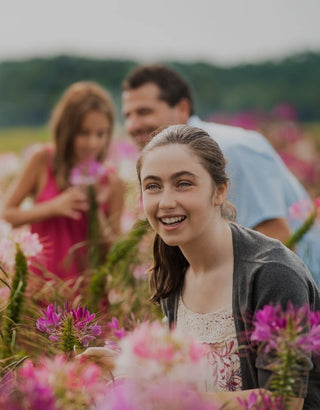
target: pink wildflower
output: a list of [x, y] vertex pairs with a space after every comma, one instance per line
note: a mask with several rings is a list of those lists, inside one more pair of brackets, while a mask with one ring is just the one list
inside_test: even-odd
[[250, 339], [254, 342], [264, 343], [266, 351], [275, 350], [283, 343], [300, 349], [301, 352], [320, 351], [320, 316], [319, 312], [309, 312], [308, 306], [304, 305], [300, 307], [295, 307], [289, 302], [285, 311], [283, 311], [280, 304], [273, 306], [267, 305], [256, 313], [255, 318], [253, 323], [255, 327]]
[[144, 265], [137, 265], [133, 273], [133, 276], [137, 279], [145, 279], [146, 277], [146, 273], [148, 269], [148, 267]]
[[291, 103], [286, 102], [282, 102], [278, 104], [273, 108], [273, 113], [276, 119], [281, 120], [289, 120], [296, 121], [298, 117], [298, 113], [296, 107], [291, 104]]
[[122, 339], [124, 336], [125, 338], [126, 332], [125, 330], [122, 326], [121, 329], [118, 321], [117, 318], [113, 317], [110, 323], [109, 321], [108, 324], [109, 328], [113, 330], [113, 334], [119, 339]]
[[14, 270], [15, 264], [15, 257], [17, 250], [17, 246], [19, 246], [29, 263], [31, 258], [35, 257], [37, 255], [41, 252], [43, 247], [39, 240], [38, 234], [32, 233], [26, 229], [19, 229], [17, 230], [12, 230], [9, 236], [4, 238], [0, 239], [0, 262], [4, 267], [9, 272]]
[[101, 162], [92, 160], [93, 161], [85, 161], [81, 163], [72, 169], [70, 175], [70, 183], [75, 186], [84, 185], [93, 185], [97, 183], [106, 174], [107, 170], [105, 166]]
[[36, 326], [41, 332], [49, 334], [49, 339], [54, 341], [58, 341], [59, 339], [58, 335], [60, 330], [62, 319], [61, 320], [62, 315], [61, 311], [57, 310], [56, 312], [54, 305], [50, 304], [47, 308], [47, 312], [42, 308], [41, 311], [45, 317], [41, 317], [36, 321]]
[[313, 209], [313, 202], [307, 199], [305, 199], [294, 203], [290, 206], [289, 211], [289, 215], [292, 219], [297, 220], [299, 220], [303, 221], [309, 216]]
[[[83, 308], [80, 306], [75, 309], [70, 309], [66, 303], [64, 310], [51, 304], [47, 308], [47, 310], [41, 310], [44, 316], [39, 318], [36, 323], [36, 327], [42, 332], [49, 334], [49, 339], [53, 341], [66, 342], [66, 338], [70, 337], [71, 334], [73, 338], [75, 338], [74, 342], [81, 346], [87, 347], [90, 341], [94, 340], [101, 332], [101, 327], [94, 322], [95, 314], [90, 314], [87, 308]], [[71, 324], [72, 329], [69, 329], [69, 333], [66, 333], [65, 325], [67, 321]]]
[[275, 397], [270, 394], [265, 394], [263, 393], [259, 394], [252, 392], [249, 396], [247, 400], [239, 398], [237, 399], [242, 408], [246, 410], [268, 410], [272, 409], [281, 410], [285, 410], [286, 406], [281, 397]]
[[93, 340], [96, 336], [100, 335], [101, 331], [101, 327], [95, 323], [92, 323], [95, 318], [95, 314], [90, 314], [87, 308], [83, 308], [80, 306], [76, 309], [71, 309], [70, 312], [73, 317], [74, 325], [78, 339], [81, 344], [86, 347], [89, 345], [89, 341]]
[[84, 364], [77, 360], [73, 361], [67, 361], [65, 356], [58, 355], [51, 359], [45, 358], [40, 361], [38, 365], [33, 364], [30, 360], [27, 360], [18, 372], [18, 376], [15, 388], [16, 393], [11, 398], [9, 403], [16, 404], [20, 402], [21, 407], [8, 406], [8, 409], [15, 408], [45, 409], [76, 408], [87, 408], [98, 403], [102, 398], [105, 391], [105, 384], [102, 378], [101, 370], [97, 365], [90, 363]]
[[197, 342], [192, 338], [187, 335], [180, 333], [176, 328], [170, 331], [159, 322], [144, 322], [139, 325], [130, 333], [120, 340], [119, 344], [121, 351], [116, 360], [116, 371], [120, 374], [125, 374], [133, 378], [138, 378], [150, 380], [165, 376], [170, 380], [195, 384], [204, 376], [203, 368], [204, 362], [202, 359], [207, 350], [205, 346]]
[[32, 233], [28, 230], [24, 229], [20, 230], [18, 230], [13, 233], [13, 239], [15, 243], [19, 245], [21, 250], [24, 254], [26, 258], [34, 257], [42, 251], [43, 247], [39, 240], [39, 237], [37, 233]]
[[205, 401], [198, 392], [187, 383], [170, 381], [164, 377], [159, 379], [154, 384], [149, 381], [129, 380], [120, 381], [113, 384], [106, 394], [104, 399], [98, 407], [98, 410], [138, 410], [142, 409], [147, 410], [217, 410], [221, 407]]
[[6, 271], [11, 272], [14, 270], [15, 264], [16, 245], [13, 241], [7, 238], [2, 238], [0, 241], [0, 262], [3, 267]]

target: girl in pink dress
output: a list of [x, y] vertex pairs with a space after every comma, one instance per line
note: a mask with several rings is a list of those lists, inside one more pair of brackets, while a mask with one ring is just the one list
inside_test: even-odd
[[[54, 141], [53, 145], [45, 145], [31, 156], [24, 170], [12, 186], [4, 202], [3, 217], [15, 227], [30, 223], [32, 232], [37, 232], [44, 246], [43, 268], [64, 280], [76, 279], [87, 266], [87, 253], [84, 245], [87, 239], [87, 217], [89, 206], [87, 191], [83, 186], [70, 186], [70, 171], [79, 164], [88, 161], [105, 162], [114, 126], [114, 110], [112, 101], [108, 93], [95, 82], [79, 82], [70, 86], [65, 92], [52, 113], [51, 128]], [[99, 222], [105, 234], [105, 239], [109, 244], [120, 231], [120, 221], [124, 203], [124, 185], [114, 171], [95, 186], [96, 198], [99, 206], [98, 213]], [[32, 197], [35, 203], [29, 210], [19, 206], [26, 197]]]

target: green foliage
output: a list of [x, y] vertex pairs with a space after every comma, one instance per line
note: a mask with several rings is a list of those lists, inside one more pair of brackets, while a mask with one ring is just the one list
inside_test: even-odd
[[28, 272], [27, 261], [25, 256], [18, 246], [15, 258], [15, 272], [12, 285], [12, 289], [8, 305], [4, 319], [3, 334], [2, 332], [3, 343], [1, 351], [1, 357], [5, 358], [14, 353], [15, 347], [16, 327], [19, 323], [22, 312], [25, 292], [27, 284], [27, 276]]
[[71, 316], [70, 316], [68, 317], [67, 317], [63, 325], [61, 342], [60, 347], [63, 352], [68, 353], [72, 353], [74, 348], [74, 346], [78, 346], [78, 342], [73, 329], [73, 320]]
[[90, 208], [89, 206], [88, 229], [89, 253], [89, 266], [91, 270], [95, 270], [99, 268], [102, 258], [102, 250], [100, 241], [101, 235], [100, 225], [98, 219], [98, 204], [96, 200], [96, 196], [95, 191], [93, 185], [88, 185], [88, 193]]
[[100, 268], [98, 272], [93, 277], [90, 284], [90, 293], [88, 301], [88, 308], [92, 311], [98, 311], [102, 300], [107, 297], [107, 293], [113, 291], [118, 294], [117, 301], [109, 301], [108, 311], [111, 318], [114, 315], [121, 317], [129, 316], [130, 314], [137, 315], [141, 318], [145, 314], [158, 316], [160, 312], [153, 311], [150, 303], [148, 300], [148, 283], [146, 278], [137, 279], [134, 275], [134, 271], [136, 267], [141, 261], [141, 256], [139, 250], [141, 243], [150, 232], [150, 227], [148, 221], [138, 220], [128, 234], [124, 237], [117, 240], [108, 254], [106, 264]]
[[[300, 120], [305, 121], [319, 120], [320, 104], [320, 53], [306, 53], [292, 56], [286, 59], [255, 64], [246, 64], [224, 67], [202, 62], [185, 63], [179, 62], [165, 62], [180, 72], [190, 84], [195, 100], [197, 113], [204, 118], [215, 111], [236, 112], [240, 110], [258, 108], [269, 110], [276, 104], [283, 101], [293, 104], [300, 114]], [[52, 109], [64, 90], [73, 82], [83, 80], [93, 80], [108, 89], [115, 102], [117, 114], [120, 118], [121, 83], [126, 74], [138, 63], [130, 60], [110, 60], [94, 59], [66, 56], [60, 56], [54, 58], [4, 62], [0, 64], [0, 127], [10, 127], [16, 125], [40, 125], [47, 123]]]
[[105, 295], [106, 291], [106, 287], [107, 275], [112, 275], [114, 270], [117, 265], [125, 263], [127, 268], [134, 261], [137, 254], [137, 249], [142, 238], [145, 233], [148, 226], [147, 222], [143, 221], [138, 221], [125, 238], [119, 238], [112, 247], [108, 255], [106, 264], [98, 269], [100, 270], [93, 275], [90, 285], [90, 291], [88, 303], [88, 307], [90, 311], [97, 311], [99, 308], [100, 302]]
[[284, 244], [290, 249], [292, 249], [302, 238], [310, 229], [313, 225], [317, 216], [318, 211], [316, 207], [314, 207], [314, 209], [309, 216], [304, 222], [301, 226], [301, 227], [296, 230], [288, 239]]

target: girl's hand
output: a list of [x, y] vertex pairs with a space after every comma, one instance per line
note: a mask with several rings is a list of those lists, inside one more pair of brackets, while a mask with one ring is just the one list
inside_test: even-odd
[[95, 186], [96, 196], [97, 203], [100, 205], [110, 202], [111, 198], [115, 188], [118, 181], [118, 177], [114, 169], [110, 168], [106, 176], [99, 181]]
[[87, 211], [89, 207], [87, 193], [83, 188], [79, 187], [69, 187], [59, 195], [53, 199], [52, 199], [51, 203], [54, 216], [63, 216], [78, 220], [81, 218], [83, 212]]

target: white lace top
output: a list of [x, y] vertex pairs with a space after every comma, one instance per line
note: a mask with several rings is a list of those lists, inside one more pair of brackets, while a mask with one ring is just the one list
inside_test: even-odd
[[241, 390], [241, 378], [239, 354], [237, 350], [238, 345], [233, 317], [231, 304], [224, 307], [214, 312], [202, 314], [193, 312], [186, 308], [180, 295], [177, 314], [177, 328], [192, 335], [199, 341], [210, 345], [210, 349], [204, 360], [206, 360], [206, 374], [202, 382], [198, 383], [199, 390], [208, 392], [221, 391], [232, 391]]

